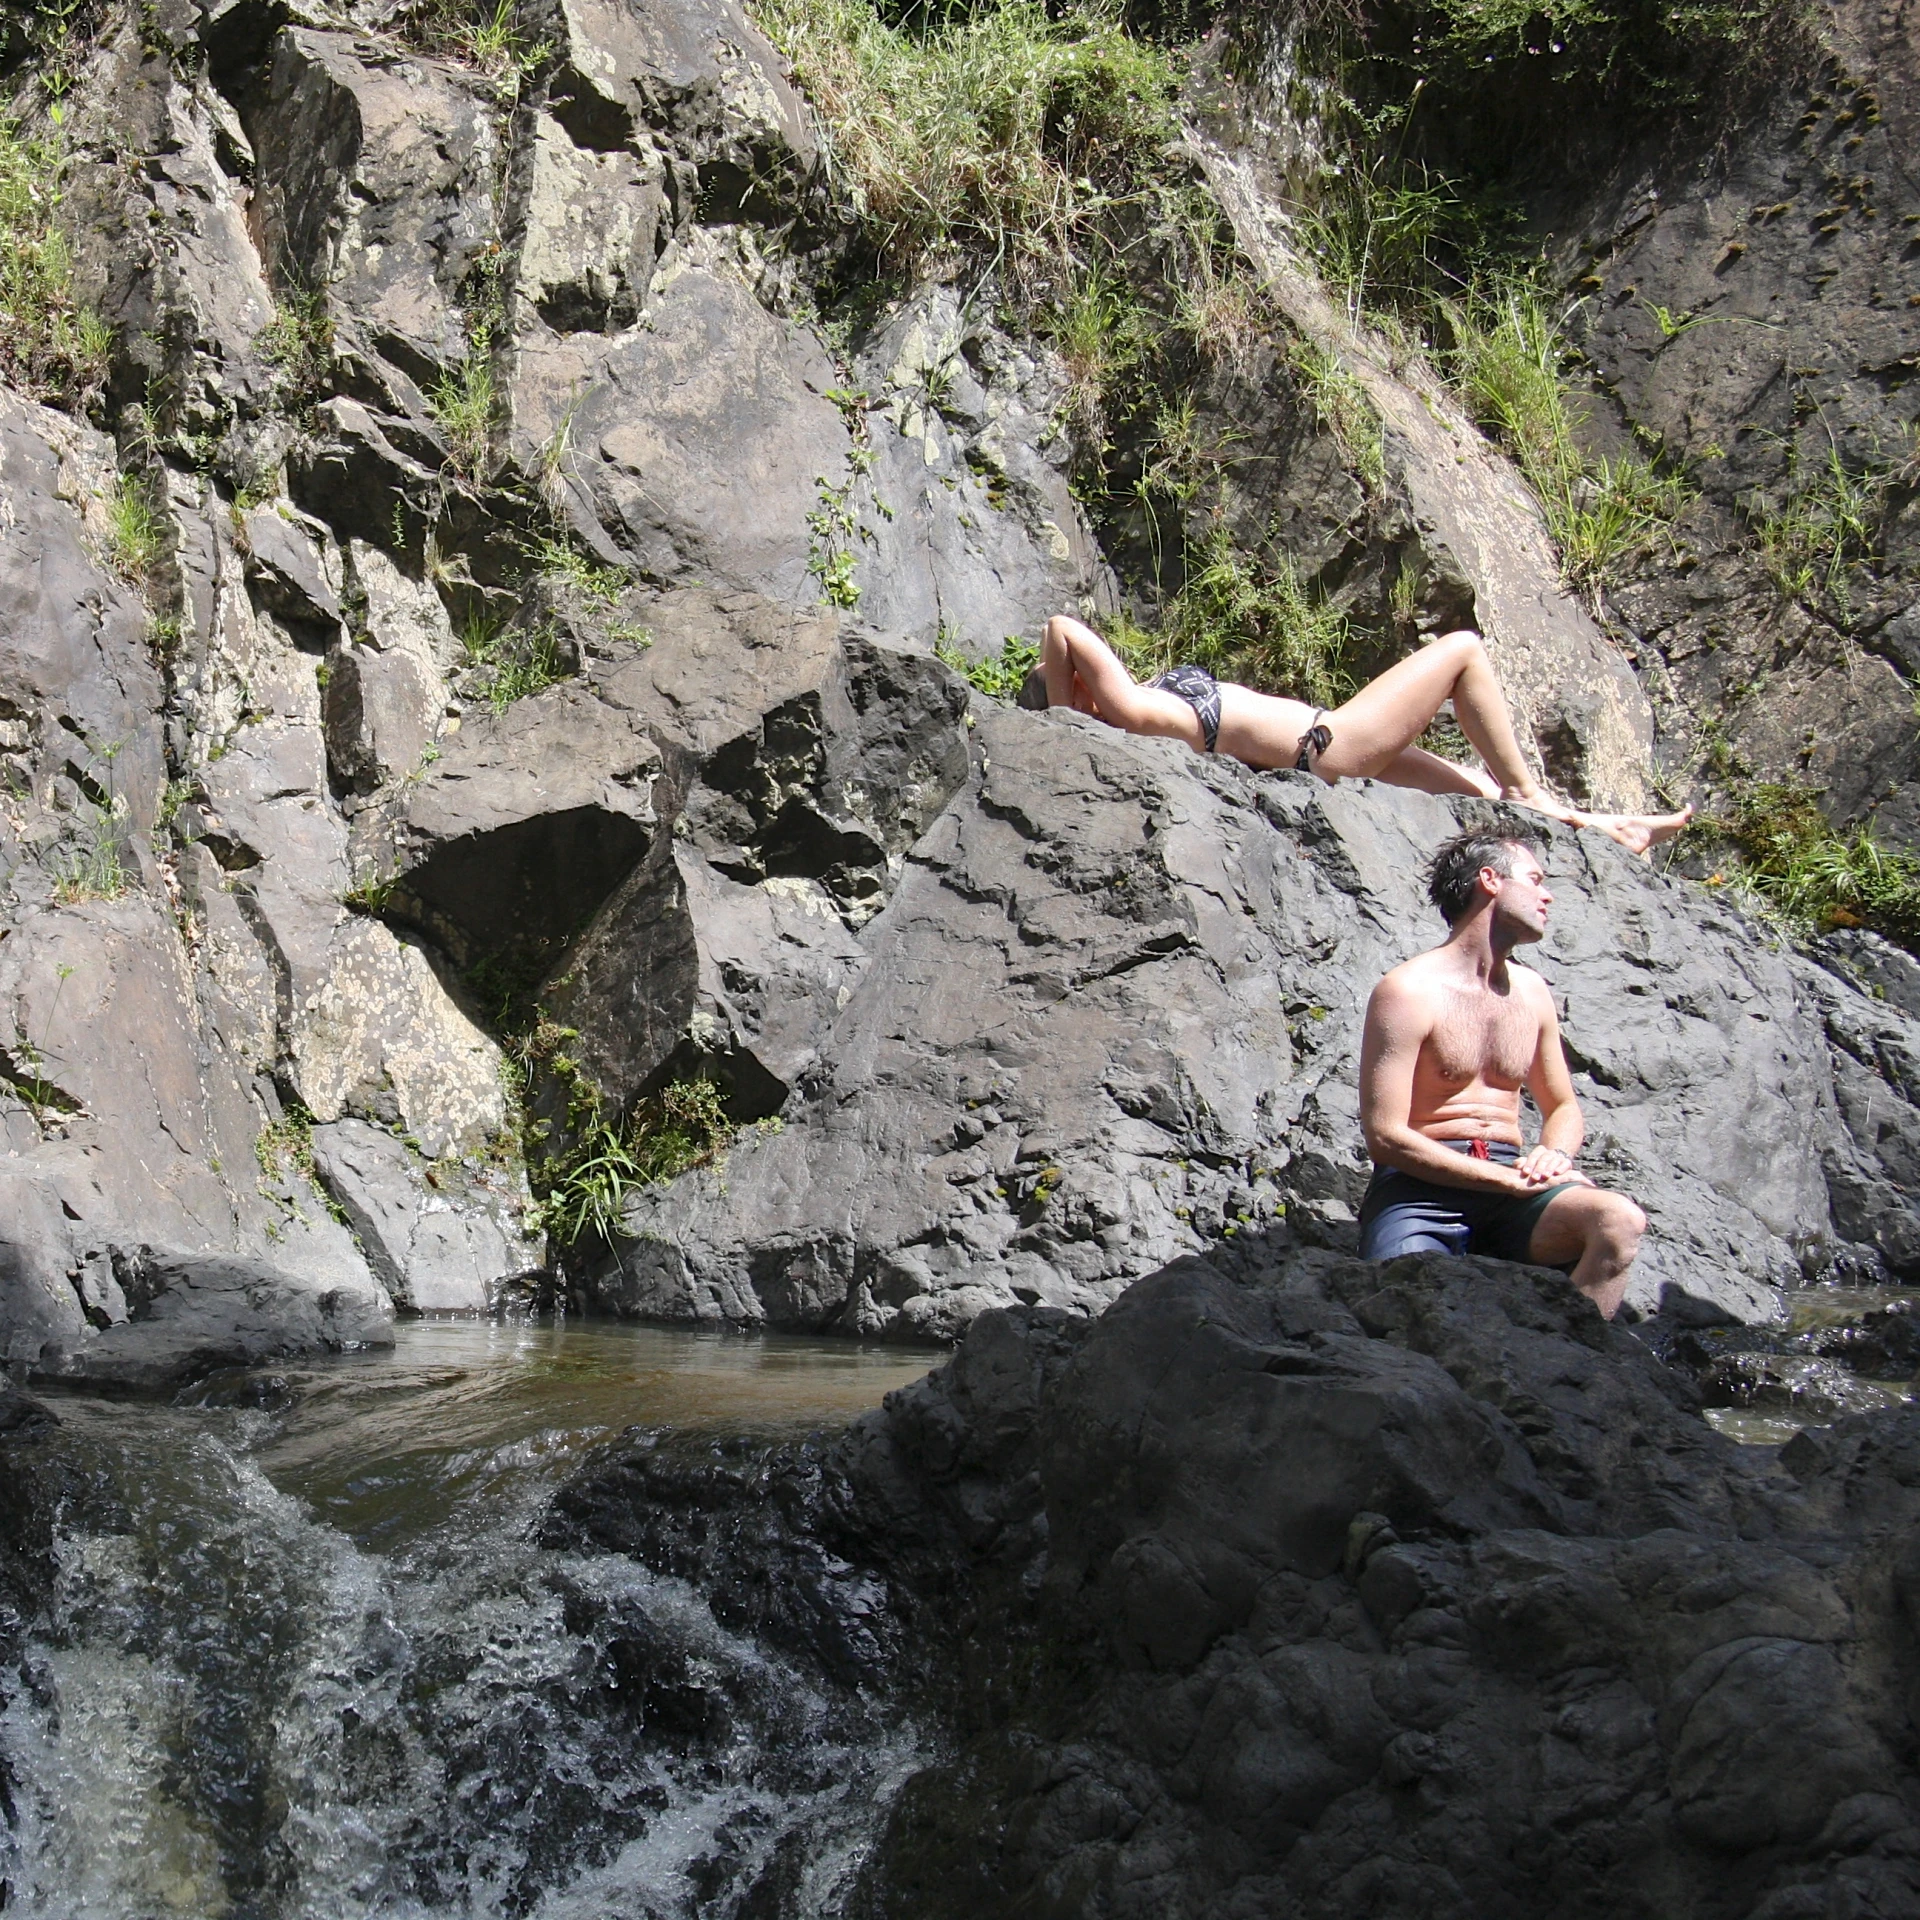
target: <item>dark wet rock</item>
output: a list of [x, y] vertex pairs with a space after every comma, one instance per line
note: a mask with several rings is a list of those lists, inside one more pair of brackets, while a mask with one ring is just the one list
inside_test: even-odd
[[1717, 1355], [1701, 1380], [1702, 1399], [1709, 1405], [1780, 1414], [1818, 1425], [1844, 1416], [1902, 1404], [1901, 1394], [1861, 1378], [1843, 1359], [1800, 1354], [1781, 1354], [1735, 1350]]
[[49, 1343], [27, 1361], [30, 1378], [145, 1393], [166, 1391], [220, 1368], [392, 1344], [391, 1307], [381, 1289], [367, 1282], [330, 1287], [256, 1259], [229, 1255], [176, 1253], [141, 1246], [113, 1249], [112, 1280], [126, 1306], [122, 1317], [94, 1337], [64, 1345]]
[[[1904, 15], [1858, 0], [1842, 0], [1814, 29], [1818, 44], [1772, 66], [1769, 86], [1729, 118], [1712, 113], [1639, 131], [1590, 122], [1572, 168], [1529, 167], [1542, 227], [1552, 232], [1568, 283], [1580, 282], [1573, 323], [1600, 390], [1590, 433], [1608, 454], [1651, 443], [1681, 464], [1705, 498], [1682, 522], [1676, 544], [1610, 597], [1616, 616], [1635, 633], [1662, 725], [1661, 761], [1676, 777], [1723, 789], [1729, 774], [1813, 785], [1836, 819], [1872, 818], [1891, 843], [1909, 843], [1920, 826], [1920, 767], [1912, 725], [1915, 505], [1910, 479], [1897, 477], [1920, 338], [1920, 312], [1907, 304], [1908, 249], [1920, 202], [1907, 161], [1915, 140], [1916, 55]], [[1756, 532], [1828, 481], [1833, 460], [1895, 478], [1869, 490], [1873, 558], [1846, 566], [1838, 593], [1817, 582], [1790, 601], [1772, 583]]]
[[[724, 1452], [637, 1436], [582, 1473], [554, 1505], [549, 1538], [606, 1547], [712, 1586], [737, 1622], [802, 1657], [940, 1702], [951, 1748], [902, 1793], [866, 1877], [862, 1913], [925, 1920], [1034, 1909], [1065, 1916], [1537, 1912], [1902, 1913], [1918, 1903], [1913, 1650], [1898, 1583], [1884, 1577], [1888, 1532], [1911, 1526], [1916, 1415], [1865, 1415], [1773, 1450], [1736, 1448], [1704, 1426], [1686, 1389], [1624, 1328], [1607, 1326], [1554, 1275], [1492, 1263], [1407, 1260], [1382, 1265], [1252, 1243], [1144, 1280], [1095, 1323], [1032, 1307], [985, 1315], [947, 1365], [830, 1444]], [[1851, 1905], [1804, 1906], [1814, 1886]]]
[[[47, 1458], [47, 1443], [60, 1426], [51, 1408], [12, 1385], [0, 1384], [0, 1672], [11, 1666], [17, 1655], [23, 1629], [43, 1610], [50, 1596], [54, 1576], [53, 1525], [58, 1492], [57, 1473]], [[0, 1812], [11, 1814], [11, 1779], [0, 1769]]]

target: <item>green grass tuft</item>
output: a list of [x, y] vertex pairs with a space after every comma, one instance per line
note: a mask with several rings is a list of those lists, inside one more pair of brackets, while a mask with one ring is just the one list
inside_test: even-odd
[[546, 690], [568, 676], [553, 628], [543, 625], [530, 630], [475, 618], [468, 622], [461, 636], [467, 662], [483, 672], [482, 689], [494, 712], [501, 712], [514, 702]]
[[1568, 350], [1537, 289], [1512, 282], [1496, 292], [1479, 294], [1447, 307], [1455, 342], [1453, 359], [1459, 385], [1481, 424], [1494, 434], [1514, 457], [1544, 511], [1570, 584], [1592, 587], [1670, 538], [1673, 522], [1694, 497], [1685, 481], [1628, 455], [1612, 461], [1587, 457], [1577, 441], [1567, 378]]
[[1340, 704], [1355, 688], [1350, 662], [1356, 640], [1346, 616], [1303, 584], [1289, 557], [1276, 549], [1260, 558], [1239, 552], [1223, 529], [1216, 529], [1189, 556], [1187, 579], [1164, 613], [1157, 633], [1149, 637], [1122, 625], [1113, 637], [1137, 677], [1146, 678], [1178, 662], [1193, 661], [1219, 677], [1327, 707]]
[[830, 178], [863, 222], [888, 267], [908, 273], [960, 251], [993, 260], [1019, 285], [1070, 279], [1086, 233], [1165, 166], [1160, 152], [1177, 131], [1174, 104], [1180, 73], [1171, 55], [1128, 34], [1119, 5], [1073, 0], [1051, 11], [1037, 0], [992, 0], [896, 26], [865, 0], [754, 0], [754, 19], [790, 62], [822, 124]]
[[74, 297], [72, 251], [57, 219], [66, 157], [63, 130], [53, 121], [40, 128], [18, 115], [0, 115], [0, 378], [42, 399], [72, 404], [84, 399], [103, 380], [112, 337], [102, 320]]
[[1709, 883], [1729, 885], [1802, 933], [1845, 927], [1868, 927], [1910, 948], [1920, 947], [1920, 859], [1884, 848], [1868, 828], [1849, 833], [1835, 829], [1820, 810], [1817, 790], [1781, 783], [1756, 783], [1739, 795], [1730, 814], [1701, 822], [1688, 836], [1694, 845], [1716, 848], [1734, 857]]

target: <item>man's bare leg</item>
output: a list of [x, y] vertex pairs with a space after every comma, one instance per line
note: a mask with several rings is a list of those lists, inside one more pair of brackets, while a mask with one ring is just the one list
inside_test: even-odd
[[[1662, 816], [1584, 814], [1555, 802], [1533, 779], [1520, 750], [1498, 676], [1478, 634], [1461, 629], [1434, 640], [1387, 670], [1328, 717], [1334, 742], [1315, 764], [1322, 777], [1372, 776], [1441, 792], [1486, 791], [1474, 785], [1428, 785], [1426, 779], [1401, 780], [1401, 762], [1419, 735], [1450, 698], [1458, 724], [1498, 785], [1498, 796], [1539, 811], [1567, 825], [1596, 827], [1638, 854], [1681, 831], [1692, 811]], [[1426, 775], [1434, 771], [1416, 762], [1408, 769]]]
[[1563, 1190], [1548, 1203], [1533, 1231], [1529, 1245], [1530, 1258], [1547, 1266], [1574, 1263], [1571, 1278], [1576, 1288], [1593, 1300], [1604, 1318], [1612, 1319], [1626, 1293], [1631, 1268], [1647, 1224], [1643, 1211], [1627, 1196], [1589, 1184]]

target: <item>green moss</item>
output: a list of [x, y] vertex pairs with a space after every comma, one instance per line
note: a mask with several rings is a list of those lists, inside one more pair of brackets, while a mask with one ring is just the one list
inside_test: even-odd
[[1920, 948], [1920, 859], [1883, 848], [1868, 828], [1848, 833], [1835, 829], [1822, 813], [1816, 789], [1781, 783], [1756, 783], [1739, 794], [1730, 812], [1704, 821], [1688, 832], [1689, 844], [1716, 854], [1721, 864], [1708, 883], [1731, 886], [1801, 933], [1848, 926], [1872, 928], [1910, 948]]

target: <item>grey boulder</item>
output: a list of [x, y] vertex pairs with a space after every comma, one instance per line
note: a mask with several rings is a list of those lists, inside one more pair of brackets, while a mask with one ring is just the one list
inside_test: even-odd
[[[811, 960], [824, 1002], [778, 1132], [743, 1135], [721, 1164], [634, 1198], [619, 1248], [587, 1270], [584, 1297], [615, 1311], [950, 1338], [983, 1308], [1023, 1301], [1098, 1312], [1130, 1281], [1176, 1254], [1282, 1220], [1302, 1237], [1350, 1247], [1368, 1169], [1357, 1126], [1357, 1047], [1366, 998], [1380, 974], [1445, 931], [1419, 891], [1422, 863], [1441, 838], [1490, 811], [1359, 781], [1330, 790], [1297, 774], [1261, 775], [1069, 715], [1032, 715], [976, 702], [967, 782], [906, 855], [882, 909]], [[1773, 948], [1710, 895], [1662, 877], [1597, 834], [1557, 832], [1550, 863], [1556, 900], [1549, 941], [1524, 955], [1552, 984], [1588, 1125], [1585, 1163], [1603, 1183], [1632, 1190], [1653, 1221], [1630, 1297], [1637, 1309], [1699, 1320], [1772, 1318], [1784, 1288], [1816, 1274], [1915, 1272], [1907, 1162], [1912, 1136], [1911, 1020], [1838, 974]], [[786, 937], [769, 903], [756, 923], [735, 903], [725, 925], [761, 956], [724, 963], [748, 978], [781, 968]], [[731, 877], [766, 892], [774, 882], [743, 865]]]

